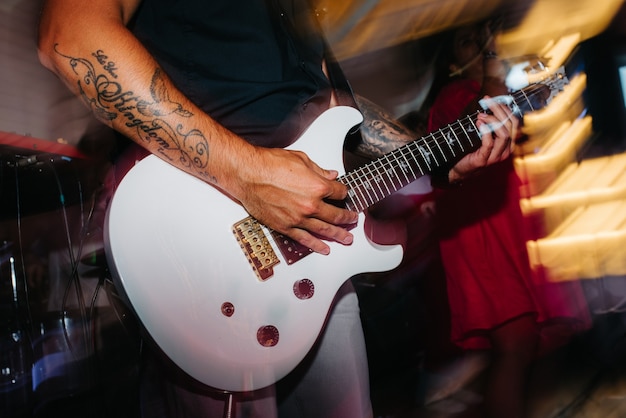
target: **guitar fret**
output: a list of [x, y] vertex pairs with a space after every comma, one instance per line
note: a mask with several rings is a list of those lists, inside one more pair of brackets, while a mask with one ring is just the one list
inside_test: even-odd
[[371, 169], [368, 163], [367, 167], [370, 174], [372, 174], [372, 179], [375, 180], [375, 183], [378, 188], [381, 194], [376, 196], [380, 198], [381, 198], [386, 195], [385, 194], [385, 193], [379, 184], [384, 181], [383, 180], [379, 174], [374, 173]]
[[[410, 147], [406, 147], [406, 152], [410, 155], [411, 159], [415, 164], [421, 172], [421, 168], [419, 164], [419, 160], [418, 156], [414, 154], [413, 147], [408, 146]], [[416, 177], [416, 174], [411, 166], [410, 162], [409, 164], [409, 168], [410, 166], [412, 176]], [[404, 160], [407, 160], [406, 156]]]
[[[402, 148], [396, 151], [399, 151], [393, 154], [399, 154], [404, 162], [404, 163], [397, 165], [400, 169], [401, 173], [404, 177], [404, 180], [396, 174], [399, 182], [399, 187], [398, 185], [397, 190], [401, 188], [410, 182], [410, 178], [407, 173], [410, 169], [410, 165], [409, 161], [405, 155]], [[398, 159], [396, 156], [396, 162]]]
[[419, 158], [415, 157], [416, 164], [420, 172], [420, 176], [416, 176], [416, 178], [418, 178], [423, 175], [429, 174], [431, 172], [428, 170], [424, 170], [423, 166], [420, 162]]
[[359, 202], [355, 199], [356, 195], [356, 187], [354, 184], [354, 175], [356, 175], [356, 172], [352, 172], [347, 174], [338, 180], [345, 185], [348, 189], [347, 198], [353, 209], [359, 209]]
[[[448, 159], [446, 156], [439, 142], [435, 140], [436, 141], [434, 141], [438, 148], [440, 153], [442, 156], [445, 163], [449, 162], [448, 161]], [[438, 166], [441, 166], [443, 164], [438, 164]], [[431, 135], [430, 136], [434, 138], [431, 133]]]
[[[411, 176], [413, 176], [413, 178], [416, 178], [410, 161], [406, 156], [406, 155], [403, 151], [403, 149], [400, 149], [400, 153], [406, 163], [406, 169], [403, 168], [402, 171], [404, 175], [407, 182], [408, 183], [402, 183], [403, 185], [402, 187], [412, 181], [412, 179], [408, 177], [407, 173], [407, 169], [410, 170]], [[411, 151], [409, 146], [407, 149], [411, 154], [412, 157], [413, 155], [413, 159], [418, 165], [418, 160]]]
[[417, 148], [422, 158], [422, 159], [426, 164], [426, 166], [429, 172], [432, 170], [426, 154], [424, 154], [424, 153], [421, 146], [418, 145]]
[[369, 179], [369, 180], [362, 183], [364, 194], [365, 192], [364, 196], [366, 200], [366, 202], [370, 204], [376, 200], [371, 197], [370, 191], [373, 191], [371, 182], [372, 180], [373, 179]]
[[[345, 204], [346, 209], [354, 211], [361, 211], [362, 209], [358, 206], [356, 204], [350, 193], [352, 189], [349, 186], [349, 190], [346, 199], [348, 199], [348, 200]], [[345, 182], [344, 185], [348, 186]]]
[[[353, 191], [352, 197], [355, 202], [355, 206], [361, 210], [366, 207], [367, 207], [367, 203], [364, 199], [364, 195], [362, 193], [360, 189], [360, 185], [361, 183], [359, 180], [359, 182], [355, 184]], [[358, 170], [361, 171], [363, 170]]]
[[349, 210], [354, 210], [356, 209], [352, 195], [352, 190], [354, 189], [350, 186], [350, 182], [349, 178], [351, 177], [351, 173], [349, 173], [339, 178], [338, 179], [339, 182], [344, 185], [348, 188], [348, 191], [345, 199], [344, 200], [344, 206]]
[[[473, 128], [472, 133], [473, 131], [480, 140], [480, 134], [479, 130], [476, 125], [472, 118], [468, 117], [467, 118], [472, 126]], [[472, 143], [471, 139], [469, 135], [467, 135], [468, 140], [470, 140], [470, 145], [474, 146], [477, 144]]]
[[[364, 172], [366, 169], [366, 174], [369, 180], [367, 181], [371, 184], [373, 181], [380, 192], [384, 194], [381, 187], [380, 188], [380, 183], [382, 180], [380, 173], [372, 169], [375, 165], [375, 163], [371, 163], [363, 166]], [[378, 198], [378, 194], [372, 184], [372, 190]]]
[[[369, 180], [368, 179], [369, 186], [367, 189], [369, 199], [371, 204], [381, 199], [385, 196], [385, 192], [381, 186], [381, 182], [387, 187], [385, 180], [384, 172], [381, 172], [376, 166], [376, 162], [368, 164], [363, 168], [367, 169]], [[374, 195], [372, 198], [372, 194]]]
[[[465, 153], [465, 149], [457, 134], [451, 126], [452, 125], [448, 125], [454, 135], [455, 139], [456, 137], [456, 142], [458, 143], [460, 147], [462, 152]], [[461, 127], [463, 128], [463, 126], [461, 123]], [[465, 131], [464, 128], [463, 130]]]
[[[360, 184], [361, 186], [362, 182], [358, 182], [360, 183], [352, 189], [354, 192], [354, 197], [356, 197], [359, 205], [362, 209], [363, 208], [367, 207], [367, 202], [365, 199], [365, 197], [362, 192], [361, 189]], [[356, 171], [363, 171], [362, 168], [358, 168], [360, 169]]]
[[[446, 140], [446, 138], [441, 129], [438, 131], [437, 131], [442, 137], [444, 142], [448, 145], [448, 150], [449, 148], [452, 157], [455, 157], [455, 153], [449, 141]], [[434, 135], [436, 133], [431, 133], [430, 135], [435, 142], [439, 143], [441, 141], [438, 141]], [[443, 154], [443, 149], [442, 152]]]
[[[425, 174], [426, 174], [423, 169], [421, 165], [419, 163], [419, 159], [415, 154], [411, 148], [413, 148], [409, 146], [407, 148], [414, 160], [416, 165], [420, 172], [420, 173], [419, 177], [416, 173], [413, 172], [413, 174], [415, 178], [416, 179]], [[417, 140], [416, 143], [417, 145]]]
[[[464, 122], [460, 120], [459, 125], [463, 131], [463, 134], [467, 140], [471, 148], [473, 146], [472, 142], [470, 139], [470, 132], [474, 132], [474, 128], [468, 124], [467, 126], [462, 123]], [[471, 117], [467, 116], [462, 120], [471, 122]], [[465, 152], [465, 149], [463, 149], [463, 152]]]
[[[380, 176], [383, 180], [383, 183], [388, 194], [392, 194], [391, 193], [393, 190], [389, 188], [389, 177], [385, 174], [388, 174], [384, 171], [385, 170], [381, 171], [380, 170], [382, 167], [381, 163], [379, 162], [377, 169]], [[376, 163], [373, 165], [376, 166]]]
[[[394, 178], [397, 179], [397, 174], [395, 170], [389, 169], [385, 169], [385, 173], [386, 173], [391, 183], [393, 189], [396, 189], [396, 186], [394, 182]], [[387, 161], [387, 165], [391, 166], [391, 162], [389, 159], [389, 155], [390, 154], [385, 154], [383, 158]], [[397, 150], [390, 153], [391, 154], [393, 154], [397, 152]], [[390, 170], [393, 174], [394, 175], [389, 175]]]
[[452, 136], [449, 132], [444, 131], [444, 129], [440, 129], [438, 132], [449, 147], [453, 157], [456, 157], [456, 152], [453, 146], [455, 142], [454, 138]]
[[439, 161], [437, 159], [436, 155], [433, 151], [433, 150], [427, 141], [422, 141], [425, 145], [428, 150], [427, 157], [427, 162], [429, 170], [432, 171], [431, 167], [430, 166], [430, 158], [428, 158], [428, 156], [432, 156], [435, 166], [439, 167], [440, 165]]

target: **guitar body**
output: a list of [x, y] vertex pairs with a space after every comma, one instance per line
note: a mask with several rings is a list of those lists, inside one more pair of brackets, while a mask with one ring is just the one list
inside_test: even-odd
[[[354, 242], [350, 247], [330, 242], [331, 252], [328, 256], [312, 253], [290, 264], [277, 249], [278, 262], [273, 268], [273, 274], [263, 280], [257, 277], [232, 230], [233, 225], [249, 216], [243, 208], [217, 189], [151, 155], [136, 164], [122, 180], [110, 204], [105, 227], [105, 245], [111, 272], [121, 285], [140, 321], [163, 352], [190, 376], [209, 386], [228, 391], [249, 391], [271, 385], [294, 369], [311, 349], [322, 330], [335, 294], [345, 281], [355, 274], [372, 271], [385, 271], [396, 267], [402, 259], [402, 248], [398, 246], [380, 246], [369, 241], [363, 229], [364, 216], [361, 212], [358, 224], [353, 230]], [[363, 119], [361, 114], [351, 107], [334, 107], [323, 113], [291, 148], [303, 151], [321, 167], [339, 169], [343, 168], [342, 147], [346, 133]], [[308, 284], [303, 288], [304, 296], [293, 290], [303, 279]]]

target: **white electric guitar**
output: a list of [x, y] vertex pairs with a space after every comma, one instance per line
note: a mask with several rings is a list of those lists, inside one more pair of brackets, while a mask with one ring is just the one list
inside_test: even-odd
[[[192, 377], [209, 386], [230, 392], [255, 390], [272, 384], [293, 370], [311, 349], [322, 330], [335, 294], [346, 280], [358, 273], [391, 270], [399, 264], [404, 254], [400, 245], [383, 246], [370, 242], [363, 229], [365, 209], [436, 168], [471, 152], [480, 146], [480, 135], [474, 123], [476, 115], [470, 115], [438, 131], [416, 140], [366, 165], [340, 176], [338, 180], [348, 187], [349, 195], [345, 202], [347, 208], [361, 213], [357, 227], [352, 230], [354, 241], [350, 246], [329, 242], [331, 253], [327, 256], [317, 254], [258, 223], [239, 205], [215, 188], [151, 155], [137, 163], [122, 180], [110, 204], [105, 229], [106, 253], [112, 273], [121, 285], [139, 319], [152, 338], [173, 362]], [[343, 168], [342, 147], [346, 133], [362, 121], [362, 115], [355, 108], [339, 106], [325, 111], [290, 148], [303, 151], [322, 168]], [[568, 80], [561, 72], [540, 83], [507, 96], [512, 109], [524, 111], [542, 107]]]

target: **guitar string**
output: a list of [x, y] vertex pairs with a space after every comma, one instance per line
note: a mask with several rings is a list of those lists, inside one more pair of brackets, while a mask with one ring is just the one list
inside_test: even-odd
[[[481, 140], [473, 120], [479, 112], [469, 115], [423, 137], [415, 140], [343, 176], [338, 180], [350, 187], [351, 192], [348, 197], [353, 207], [359, 211], [364, 209], [422, 176], [432, 172], [432, 168], [428, 157], [433, 157], [435, 167], [440, 167], [444, 163], [448, 161], [441, 147], [441, 141], [435, 138], [439, 135], [449, 147], [453, 158], [458, 157], [447, 138], [446, 133], [452, 133], [456, 139], [455, 143], [460, 147], [463, 154], [462, 140], [468, 141], [472, 147], [476, 147], [467, 131], [477, 134], [477, 141]], [[531, 99], [544, 96], [546, 84], [538, 84], [509, 94], [518, 110], [521, 108], [519, 102], [523, 100], [523, 104], [527, 104], [531, 111], [537, 110]], [[400, 163], [412, 171], [410, 179], [406, 170], [401, 170], [405, 180], [399, 178], [394, 168]], [[414, 151], [418, 151], [423, 161], [427, 166], [427, 171], [423, 168]], [[390, 181], [393, 190], [389, 190], [389, 181], [385, 181], [382, 174], [390, 172], [397, 175], [386, 175]], [[372, 185], [373, 180], [382, 193], [379, 197]], [[439, 162], [433, 149], [439, 149], [440, 157], [444, 162]], [[381, 181], [388, 190], [386, 195], [380, 187]], [[427, 147], [429, 151], [425, 156], [420, 145]], [[363, 177], [371, 177], [368, 181], [364, 182], [357, 182]], [[413, 166], [420, 170], [419, 176], [413, 170]], [[468, 130], [463, 124], [464, 120], [467, 124]], [[371, 178], [372, 172], [378, 174]], [[374, 193], [374, 200], [369, 192]], [[411, 161], [406, 157], [411, 156]], [[371, 167], [376, 168], [373, 172]], [[398, 187], [395, 182], [399, 183]]]
[[[456, 139], [456, 143], [460, 145], [463, 152], [462, 143], [455, 131], [456, 123], [403, 146], [366, 165], [355, 170], [341, 178], [342, 182], [350, 188], [349, 197], [354, 208], [360, 211], [382, 198], [373, 191], [375, 198], [370, 195], [372, 181], [384, 184], [388, 193], [382, 193], [383, 197], [424, 175], [433, 170], [429, 167], [425, 171], [413, 149], [414, 147], [424, 161], [428, 166], [428, 161], [420, 147], [424, 143], [432, 152], [431, 142], [440, 143], [434, 139], [437, 133], [445, 142], [446, 136], [443, 131], [452, 131]], [[399, 172], [405, 176], [401, 178], [395, 168], [401, 162], [404, 169]], [[453, 156], [457, 155], [450, 142], [446, 141]], [[368, 178], [366, 171], [370, 173], [375, 172], [376, 176], [372, 178]], [[464, 132], [476, 130], [474, 125], [471, 129], [463, 129]], [[419, 177], [412, 166], [419, 170]], [[446, 160], [445, 152], [440, 155]], [[368, 181], [360, 181], [364, 176]], [[436, 156], [432, 155], [437, 165]], [[472, 140], [467, 134], [467, 140]], [[409, 177], [408, 169], [412, 172]], [[471, 116], [468, 120], [472, 121]]]
[[[434, 142], [439, 149], [440, 140], [435, 139], [436, 134], [441, 134], [442, 136], [445, 132], [450, 131], [457, 137], [462, 133], [462, 137], [469, 137], [463, 125], [463, 121], [469, 118], [476, 116], [480, 111], [458, 120], [436, 131], [430, 133], [421, 138], [419, 138], [393, 151], [389, 154], [402, 150], [406, 147], [418, 143], [424, 143], [429, 149], [433, 149], [433, 144]], [[531, 110], [535, 110], [532, 106], [530, 98], [535, 98], [541, 95], [542, 91], [537, 88], [532, 88], [533, 92], [529, 95], [525, 94], [525, 90], [515, 92], [510, 95], [513, 99], [517, 107], [519, 108], [518, 100], [523, 99], [530, 104]], [[468, 124], [472, 123], [472, 131], [474, 128], [473, 119], [470, 119]], [[457, 130], [460, 126], [461, 131]]]
[[[338, 181], [346, 180], [348, 188], [355, 193], [367, 193], [368, 197], [363, 194], [356, 203], [350, 193], [348, 197], [353, 208], [360, 212], [385, 197], [389, 195], [422, 176], [432, 172], [432, 168], [425, 172], [411, 148], [418, 147], [418, 143], [424, 143], [435, 160], [437, 166], [442, 165], [437, 160], [432, 150], [435, 143], [442, 157], [446, 158], [445, 153], [441, 147], [441, 142], [434, 138], [438, 134], [444, 139], [452, 153], [452, 157], [456, 157], [451, 145], [446, 139], [445, 132], [452, 132], [460, 145], [459, 135], [468, 141], [474, 146], [468, 132], [479, 133], [473, 119], [481, 112], [477, 111], [458, 120], [436, 131], [430, 133], [386, 154], [381, 157], [350, 172], [340, 177]], [[519, 108], [518, 100], [524, 99], [530, 105], [531, 111], [535, 110], [531, 103], [531, 99], [543, 93], [542, 87], [546, 86], [542, 84], [538, 86], [530, 86], [525, 89], [514, 92], [510, 94], [515, 105]], [[396, 176], [388, 176], [391, 181], [391, 189], [388, 181], [380, 180], [383, 170], [387, 172], [392, 171], [399, 159], [404, 159], [411, 171], [411, 177], [403, 170], [405, 179], [401, 180]], [[371, 180], [360, 185], [367, 184], [365, 192], [358, 186], [351, 185], [356, 179], [349, 180], [361, 171], [360, 177], [377, 174], [372, 178], [381, 194], [377, 195], [375, 190], [372, 191], [375, 195], [373, 200], [369, 192], [372, 188]], [[258, 229], [263, 233], [270, 244], [280, 247], [275, 236], [276, 231], [253, 219]], [[416, 174], [411, 166], [411, 162], [407, 158], [407, 150], [420, 172], [420, 176]], [[426, 161], [427, 159], [422, 151], [418, 149], [421, 157]], [[394, 178], [399, 182], [399, 186], [394, 183]], [[463, 122], [467, 123], [468, 129], [463, 126]], [[293, 242], [288, 236], [280, 235]], [[478, 134], [476, 140], [481, 141]], [[381, 187], [381, 182], [386, 190]], [[530, 94], [525, 93], [530, 90]]]

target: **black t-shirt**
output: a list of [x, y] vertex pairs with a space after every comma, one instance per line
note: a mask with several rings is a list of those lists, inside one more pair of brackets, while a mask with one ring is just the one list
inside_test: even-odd
[[266, 146], [285, 146], [294, 141], [298, 136], [329, 104], [330, 86], [321, 68], [325, 49], [305, 0], [282, 0], [282, 5], [276, 0], [144, 0], [134, 19], [131, 29], [151, 52], [179, 89], [191, 100], [223, 125], [254, 144]]

